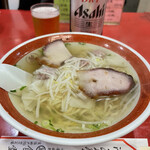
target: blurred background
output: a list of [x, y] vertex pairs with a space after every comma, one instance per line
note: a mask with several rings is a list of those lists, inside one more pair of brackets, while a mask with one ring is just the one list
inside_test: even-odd
[[[31, 5], [35, 3], [44, 2], [53, 2], [56, 0], [0, 0], [0, 9], [18, 9], [29, 10]], [[123, 12], [150, 12], [150, 0], [121, 0], [124, 1]], [[112, 0], [108, 0], [109, 2], [114, 1]]]
[[[122, 15], [122, 12], [146, 12], [150, 12], [150, 0], [108, 0], [107, 6], [106, 7], [106, 11], [104, 20], [104, 24], [109, 25], [116, 25], [120, 24]], [[59, 5], [60, 15], [60, 22], [63, 23], [69, 23], [70, 21], [70, 0], [0, 0], [0, 9], [20, 10], [30, 10], [31, 5], [36, 4], [34, 3], [49, 2], [54, 3], [58, 5]], [[150, 14], [148, 13], [148, 17], [150, 17]]]

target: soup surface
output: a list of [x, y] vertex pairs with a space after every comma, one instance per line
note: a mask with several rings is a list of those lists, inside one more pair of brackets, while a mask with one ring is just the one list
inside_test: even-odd
[[[106, 128], [118, 122], [130, 113], [136, 104], [138, 100], [140, 93], [140, 88], [138, 76], [133, 68], [124, 58], [117, 54], [105, 48], [99, 46], [86, 43], [80, 43], [74, 42], [70, 43], [65, 43], [65, 45], [73, 57], [65, 61], [63, 65], [55, 69], [54, 73], [47, 72], [45, 79], [40, 79], [41, 75], [36, 72], [42, 66], [38, 63], [36, 58], [42, 57], [43, 53], [42, 47], [30, 53], [21, 59], [15, 66], [18, 67], [26, 71], [35, 74], [32, 82], [29, 86], [25, 86], [10, 92], [9, 95], [11, 100], [18, 111], [25, 117], [29, 120], [38, 125], [44, 128], [55, 131], [60, 132], [73, 133], [77, 133], [90, 132]], [[100, 96], [97, 98], [91, 98], [81, 91], [78, 85], [77, 71], [82, 70], [92, 69], [94, 68], [111, 68], [117, 71], [123, 72], [128, 74], [132, 76], [135, 82], [135, 86], [126, 94], [105, 96]]]

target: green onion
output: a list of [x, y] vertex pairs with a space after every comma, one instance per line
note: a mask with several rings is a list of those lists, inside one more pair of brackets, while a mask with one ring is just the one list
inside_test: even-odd
[[10, 92], [16, 92], [16, 90], [10, 90]]
[[34, 124], [38, 124], [38, 121], [35, 121]]
[[55, 132], [63, 132], [65, 131], [60, 128], [55, 130], [57, 131]]
[[96, 124], [88, 125], [88, 129], [89, 127], [92, 131], [96, 131], [104, 128], [108, 126], [106, 123], [99, 123], [101, 124]]
[[52, 123], [50, 119], [49, 121], [49, 125], [52, 126], [54, 125]]
[[80, 42], [78, 43], [81, 45], [86, 45], [86, 43]]
[[20, 89], [21, 91], [28, 86], [22, 86]]
[[49, 129], [53, 131], [60, 132], [64, 132], [64, 130], [60, 129], [62, 128], [57, 129], [54, 127], [51, 120], [43, 120], [41, 125], [42, 125], [43, 128]]
[[49, 128], [54, 131], [56, 131], [56, 129], [54, 128], [52, 123], [50, 119], [49, 121]]

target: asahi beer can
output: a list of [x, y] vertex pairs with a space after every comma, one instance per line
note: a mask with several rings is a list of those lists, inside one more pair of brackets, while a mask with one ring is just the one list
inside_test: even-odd
[[107, 1], [108, 0], [70, 0], [70, 31], [79, 32], [87, 32], [91, 33], [102, 34], [103, 26], [104, 22], [104, 18]]

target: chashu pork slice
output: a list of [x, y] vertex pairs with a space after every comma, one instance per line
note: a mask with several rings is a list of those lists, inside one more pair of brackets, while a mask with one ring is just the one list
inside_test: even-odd
[[95, 68], [97, 69], [86, 70], [82, 70], [77, 72], [78, 77], [79, 81], [79, 88], [88, 96], [92, 98], [97, 98], [100, 96], [106, 96], [115, 95], [124, 94], [128, 92], [134, 87], [135, 83], [132, 76], [125, 73], [114, 70], [110, 68]]
[[64, 61], [72, 57], [71, 53], [68, 50], [65, 46], [64, 42], [61, 40], [57, 40], [48, 44], [44, 47], [43, 48], [43, 57], [40, 58], [39, 61], [41, 64], [47, 65], [51, 67], [57, 68], [57, 67], [61, 66]]

